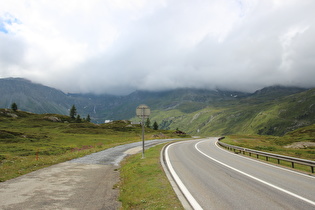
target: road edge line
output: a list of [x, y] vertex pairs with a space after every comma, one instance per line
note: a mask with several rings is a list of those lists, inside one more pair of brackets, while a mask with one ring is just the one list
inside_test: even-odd
[[178, 198], [182, 204], [184, 208], [185, 209], [190, 210], [194, 209], [198, 210], [200, 209], [201, 210], [202, 208], [192, 195], [190, 193], [186, 187], [182, 182], [173, 168], [170, 162], [168, 154], [167, 154], [169, 146], [170, 146], [177, 143], [171, 143], [166, 145], [165, 145], [161, 151], [160, 160], [161, 163], [165, 173]]

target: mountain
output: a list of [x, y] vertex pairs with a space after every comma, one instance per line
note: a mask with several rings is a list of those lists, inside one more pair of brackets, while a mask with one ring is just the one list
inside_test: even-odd
[[153, 109], [167, 110], [176, 108], [186, 113], [190, 113], [206, 107], [210, 103], [214, 103], [226, 100], [235, 100], [237, 95], [241, 96], [245, 94], [238, 92], [214, 91], [193, 89], [180, 89], [168, 91], [153, 92], [145, 91], [137, 91], [125, 96], [102, 95], [84, 94], [66, 94], [59, 90], [38, 84], [33, 83], [27, 80], [19, 78], [8, 78], [4, 79], [0, 79], [0, 92], [1, 96], [0, 107], [5, 108], [9, 108], [13, 102], [18, 104], [19, 109], [26, 111], [37, 113], [54, 113], [67, 115], [72, 105], [76, 106], [77, 110], [81, 117], [85, 117], [89, 114], [94, 122], [98, 123], [102, 123], [107, 119], [113, 120], [128, 119], [134, 117], [136, 108], [141, 104], [147, 104]]
[[241, 133], [271, 135], [282, 135], [297, 128], [313, 124], [315, 123], [315, 89], [306, 90], [301, 88], [277, 86], [267, 87], [252, 93], [246, 93], [233, 91], [215, 90], [189, 89], [177, 89], [173, 90], [152, 92], [153, 91], [136, 91], [126, 96], [101, 95], [85, 94], [66, 94], [59, 90], [38, 84], [33, 83], [27, 80], [16, 78], [7, 78], [5, 79], [0, 79], [1, 108], [9, 108], [13, 102], [17, 103], [19, 109], [26, 111], [37, 113], [55, 113], [68, 115], [72, 105], [76, 106], [78, 114], [84, 118], [89, 114], [93, 122], [98, 123], [103, 123], [106, 119], [110, 120], [131, 119], [136, 121], [140, 120], [135, 117], [135, 109], [141, 104], [147, 104], [151, 109], [151, 114], [150, 118], [151, 122], [157, 121], [160, 127], [166, 129], [179, 129], [194, 135], [224, 135], [236, 133]]
[[114, 101], [120, 97], [108, 95], [97, 96], [89, 94], [81, 95], [83, 94], [66, 94], [59, 90], [39, 84], [33, 83], [31, 81], [20, 78], [6, 78], [4, 79], [0, 79], [0, 93], [1, 97], [0, 104], [0, 108], [10, 108], [12, 103], [15, 102], [20, 110], [41, 114], [44, 113], [52, 113], [68, 115], [71, 107], [75, 105], [79, 114], [83, 117], [86, 117], [89, 113], [94, 122], [102, 123], [108, 114], [110, 116], [110, 107], [117, 102]]
[[38, 113], [58, 113], [63, 114], [67, 113], [67, 109], [73, 102], [69, 100], [68, 96], [61, 91], [45, 86], [38, 84], [33, 83], [27, 80], [19, 78], [8, 78], [6, 79], [0, 79], [0, 92], [1, 98], [0, 103], [0, 107], [9, 108], [13, 102], [17, 103], [20, 109], [31, 112]]

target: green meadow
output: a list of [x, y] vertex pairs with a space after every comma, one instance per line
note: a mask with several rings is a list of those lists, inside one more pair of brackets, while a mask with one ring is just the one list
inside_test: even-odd
[[[119, 145], [140, 141], [142, 140], [140, 125], [133, 125], [128, 121], [117, 121], [110, 123], [99, 125], [87, 122], [83, 122], [77, 123], [68, 116], [53, 114], [35, 114], [19, 111], [15, 112], [8, 109], [0, 109], [0, 181], [4, 181], [30, 172], [47, 166], [69, 160]], [[171, 131], [159, 130], [146, 129], [145, 139], [170, 138], [176, 138], [180, 137]]]

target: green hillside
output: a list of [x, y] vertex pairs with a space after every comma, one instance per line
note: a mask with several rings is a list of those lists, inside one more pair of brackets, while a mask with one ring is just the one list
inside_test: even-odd
[[270, 93], [264, 96], [261, 94], [257, 97], [253, 96], [244, 98], [236, 101], [224, 101], [220, 104], [213, 105], [209, 105], [205, 108], [191, 113], [185, 113], [182, 109], [162, 110], [156, 110], [152, 112], [151, 121], [157, 121], [162, 128], [166, 128], [173, 129], [178, 128], [187, 132], [193, 135], [205, 135], [218, 136], [232, 134], [250, 134], [273, 135], [283, 135], [288, 132], [304, 126], [310, 125], [315, 123], [315, 89], [311, 89], [303, 92], [281, 97], [272, 97]]

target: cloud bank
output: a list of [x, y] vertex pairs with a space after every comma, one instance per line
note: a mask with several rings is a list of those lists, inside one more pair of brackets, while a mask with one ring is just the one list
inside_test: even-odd
[[56, 0], [52, 1], [0, 0], [0, 77], [22, 77], [72, 93], [97, 93], [126, 94], [136, 90], [162, 90], [178, 88], [216, 88], [251, 92], [263, 87], [273, 85], [282, 85], [306, 87], [315, 87], [315, 2], [311, 0], [263, 0], [198, 0], [194, 1], [184, 0], [117, 0], [113, 1], [97, 0]]

